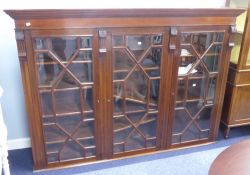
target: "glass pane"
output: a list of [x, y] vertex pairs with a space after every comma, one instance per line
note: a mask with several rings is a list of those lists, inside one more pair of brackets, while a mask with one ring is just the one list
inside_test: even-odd
[[124, 145], [125, 144], [115, 144], [114, 147], [113, 151], [115, 155], [115, 153], [117, 153], [125, 151], [124, 148], [125, 150]]
[[121, 113], [123, 110], [123, 104], [124, 106], [123, 100], [124, 92], [123, 83], [114, 83], [114, 90], [113, 88], [114, 96], [114, 113]]
[[47, 48], [46, 45], [46, 40], [42, 38], [37, 38], [35, 39], [34, 40], [34, 45], [36, 50], [42, 50]]
[[150, 89], [150, 102], [149, 106], [150, 110], [157, 110], [159, 97], [159, 88], [160, 80], [151, 80], [150, 83], [151, 81], [150, 86], [151, 84]]
[[128, 151], [132, 150], [141, 149], [145, 147], [145, 140], [142, 135], [138, 133], [139, 132], [135, 130], [131, 133], [130, 137], [127, 138], [125, 144], [125, 150]]
[[[80, 36], [78, 37], [63, 37], [41, 38], [35, 38], [33, 43], [37, 68], [37, 74], [39, 82], [39, 86], [47, 86], [40, 89], [40, 101], [43, 117], [42, 119], [43, 123], [44, 135], [46, 147], [47, 158], [48, 162], [56, 162], [64, 160], [75, 159], [95, 156], [96, 152], [94, 133], [94, 125], [93, 98], [92, 55], [92, 36]], [[68, 62], [70, 60], [73, 62]]]
[[179, 59], [178, 80], [177, 84], [176, 97], [175, 96], [176, 101], [174, 123], [172, 138], [172, 144], [179, 144], [184, 142], [195, 141], [209, 137], [210, 119], [212, 116], [211, 110], [213, 109], [213, 101], [215, 97], [215, 92], [217, 77], [219, 70], [219, 66], [224, 37], [224, 32], [197, 32], [195, 33], [182, 33], [181, 38], [181, 53]]
[[118, 116], [114, 118], [113, 123], [114, 131], [115, 135], [114, 139], [115, 143], [117, 143], [124, 142], [129, 135], [129, 134], [133, 129], [133, 128], [131, 124], [125, 116]]
[[68, 66], [69, 70], [73, 73], [76, 78], [78, 82], [83, 83], [93, 82], [92, 81], [92, 63], [87, 63], [81, 64], [79, 63], [75, 64], [73, 63]]
[[58, 154], [56, 153], [52, 153], [47, 155], [47, 159], [49, 163], [54, 162], [55, 162], [59, 161]]
[[148, 80], [144, 73], [138, 68], [128, 77], [128, 78], [126, 82], [126, 99], [127, 111], [140, 110], [145, 109], [146, 107], [146, 102], [147, 98]]
[[219, 44], [217, 44], [212, 46], [204, 57], [203, 60], [204, 61], [209, 72], [218, 72], [218, 64], [220, 56], [222, 46]]
[[76, 133], [75, 133], [73, 137], [78, 140], [89, 139], [90, 139], [90, 140], [94, 138], [94, 120], [89, 120], [91, 121], [86, 121], [82, 123], [81, 124]]
[[151, 44], [151, 36], [143, 35], [128, 35], [130, 36], [126, 36], [126, 45], [128, 49], [132, 52], [137, 60], [139, 60], [142, 55]]
[[135, 64], [133, 60], [128, 54], [125, 50], [121, 49], [123, 50], [119, 49], [121, 50], [116, 50], [113, 52], [113, 56], [114, 72], [114, 79], [116, 80], [120, 79], [124, 79], [132, 68], [133, 68]]
[[181, 138], [181, 142], [192, 141], [192, 140], [196, 140], [200, 138], [200, 131], [194, 123], [192, 123], [182, 135]]
[[187, 112], [183, 109], [179, 109], [175, 111], [175, 115], [173, 129], [173, 134], [182, 134], [182, 133], [186, 126], [190, 123], [191, 119]]
[[179, 76], [184, 76], [188, 74], [189, 73], [195, 73], [196, 71], [195, 69], [191, 69], [194, 67], [195, 63], [197, 60], [197, 58], [192, 56], [188, 56], [186, 57], [181, 57], [180, 59], [178, 73]]
[[[213, 77], [209, 79], [208, 89], [208, 93], [207, 98], [208, 100], [209, 98], [208, 103], [214, 103], [212, 102], [214, 100], [215, 92], [216, 88], [215, 90], [216, 86], [217, 80], [217, 77]], [[210, 101], [211, 99], [212, 101]]]
[[161, 53], [161, 49], [159, 48], [152, 48], [147, 54], [144, 58], [141, 63], [142, 66], [146, 71], [149, 77], [155, 77], [160, 76], [160, 67]]
[[38, 53], [40, 54], [36, 54], [37, 68], [38, 74], [38, 78], [39, 86], [52, 86], [54, 81], [55, 81], [57, 77], [61, 71], [62, 69], [61, 65], [58, 64], [58, 62], [54, 61], [53, 57], [47, 53]]
[[198, 99], [204, 98], [204, 92], [206, 91], [204, 91], [206, 80], [207, 79], [201, 78], [197, 79], [189, 79], [188, 84], [188, 94], [187, 96], [189, 100]]
[[[58, 153], [59, 152], [61, 147], [63, 146], [63, 142], [55, 142], [53, 143], [49, 143], [46, 145], [46, 149], [48, 154], [52, 154], [53, 156], [53, 153]], [[58, 154], [54, 155], [55, 156]]]
[[57, 125], [58, 125], [62, 128], [69, 134], [71, 135], [78, 127], [77, 126], [80, 122], [81, 124], [82, 117], [80, 115], [76, 115], [70, 116], [66, 115], [68, 116], [63, 116], [57, 117]]
[[196, 35], [196, 33], [192, 35], [192, 45], [197, 53], [201, 55], [207, 50], [214, 40], [213, 33], [197, 33]]
[[55, 92], [55, 98], [56, 108], [56, 112], [59, 114], [73, 112], [80, 112], [80, 95], [79, 90], [71, 90], [69, 91], [63, 91]]
[[185, 99], [186, 85], [186, 81], [182, 79], [179, 79], [177, 84], [177, 88], [176, 101], [179, 102], [186, 100]]
[[201, 100], [193, 102], [187, 102], [186, 107], [191, 115], [193, 119], [195, 117], [198, 112], [200, 112], [201, 108], [203, 108], [204, 104], [204, 100], [202, 98]]
[[76, 51], [77, 49], [77, 44], [76, 37], [59, 38], [59, 37], [57, 38], [53, 38], [51, 39], [52, 49], [53, 51], [56, 55], [61, 61], [66, 61], [70, 59]]
[[149, 139], [148, 141], [147, 139], [146, 146], [148, 148], [154, 148], [156, 145], [156, 139]]
[[51, 94], [50, 92], [46, 93], [48, 92], [43, 92], [45, 93], [40, 93], [41, 104], [42, 108], [42, 113], [43, 115], [47, 115], [52, 114], [52, 99]]
[[156, 136], [156, 121], [157, 115], [155, 114], [150, 114], [146, 116], [145, 116], [143, 120], [141, 121], [139, 126], [138, 128], [146, 138], [155, 138]]
[[158, 34], [158, 35], [153, 36], [153, 45], [161, 45], [163, 41], [163, 37], [162, 34]]
[[212, 107], [205, 107], [199, 114], [197, 118], [196, 117], [196, 121], [201, 129], [202, 130], [208, 130], [210, 127], [210, 121], [212, 113]]
[[124, 39], [123, 35], [116, 35], [118, 36], [113, 36], [113, 46], [124, 46]]
[[60, 160], [67, 160], [72, 159], [81, 158], [85, 157], [85, 153], [84, 148], [79, 145], [79, 144], [74, 141], [68, 141], [61, 151], [60, 156]]
[[96, 149], [94, 148], [89, 148], [85, 150], [85, 157], [88, 157], [86, 158], [90, 157], [94, 157], [96, 154]]
[[[85, 36], [87, 37], [82, 37], [80, 38], [81, 42], [80, 48], [92, 48], [92, 37], [90, 36]], [[74, 46], [74, 43], [72, 43], [71, 46]]]
[[[117, 153], [140, 149], [152, 148], [156, 147], [156, 122], [158, 114], [158, 104], [160, 80], [160, 68], [162, 52], [161, 44], [163, 43], [163, 34], [158, 34], [156, 35], [121, 35], [113, 36], [113, 65], [114, 79], [113, 83], [114, 103], [113, 109], [114, 143], [113, 149], [114, 153]], [[126, 49], [119, 49], [115, 46], [122, 46], [124, 42], [123, 39], [125, 39]]]
[[61, 129], [54, 124], [50, 124], [52, 125], [44, 125], [44, 136], [46, 144], [48, 142], [64, 142], [66, 140], [67, 136]]
[[92, 51], [79, 51], [78, 55], [77, 53], [75, 60], [74, 58], [74, 61], [88, 61], [92, 60]]
[[84, 99], [83, 100], [83, 110], [86, 111], [93, 111], [94, 107], [93, 109], [93, 87], [91, 86], [84, 86], [83, 89], [82, 94]]
[[75, 88], [79, 86], [79, 83], [76, 78], [67, 72], [63, 74], [62, 77], [62, 78], [57, 77], [55, 84], [56, 83], [55, 89], [62, 89], [71, 88]]
[[183, 33], [181, 37], [181, 44], [191, 44], [191, 42], [192, 34], [190, 33]]

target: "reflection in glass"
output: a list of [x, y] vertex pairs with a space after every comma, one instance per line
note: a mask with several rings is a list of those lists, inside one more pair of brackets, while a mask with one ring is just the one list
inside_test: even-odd
[[59, 75], [61, 69], [61, 65], [54, 61], [53, 62], [53, 57], [47, 53], [38, 53], [40, 54], [36, 54], [36, 59], [39, 64], [37, 64], [38, 74], [39, 85], [42, 86], [51, 86], [53, 81], [56, 80], [57, 76], [58, 75]]
[[196, 116], [198, 112], [201, 112], [199, 111], [203, 108], [204, 104], [204, 100], [202, 99], [197, 101], [191, 102], [187, 102], [186, 105], [187, 110], [189, 111], [192, 116], [192, 118]]
[[80, 48], [92, 48], [92, 37], [91, 36], [87, 36], [85, 37], [81, 37], [81, 43]]
[[60, 114], [63, 113], [76, 112], [80, 112], [80, 94], [79, 90], [71, 90], [69, 91], [61, 91], [55, 92], [55, 97], [56, 113]]
[[188, 115], [186, 111], [183, 109], [179, 109], [175, 111], [175, 116], [173, 128], [173, 133], [174, 135], [182, 133], [186, 126], [190, 123], [191, 119]]
[[35, 44], [35, 49], [38, 50], [46, 49], [45, 40], [42, 38], [37, 38], [33, 41], [35, 41], [35, 43], [34, 46]]
[[200, 131], [198, 127], [193, 123], [191, 123], [191, 124], [185, 131], [182, 135], [181, 138], [181, 142], [192, 141], [192, 140], [196, 140], [200, 138]]
[[196, 33], [183, 33], [181, 36], [181, 52], [179, 60], [178, 79], [176, 93], [176, 101], [174, 123], [172, 138], [172, 144], [178, 144], [186, 142], [196, 141], [202, 139], [206, 139], [209, 137], [210, 121], [211, 118], [215, 95], [215, 91], [217, 80], [217, 75], [219, 71], [219, 64], [221, 57], [222, 47], [222, 43], [224, 39], [224, 32], [198, 32]]
[[124, 90], [123, 85], [122, 83], [114, 83], [114, 91], [113, 89], [114, 97], [114, 113], [119, 113], [123, 111], [123, 104], [124, 106], [123, 102], [124, 102], [122, 98], [123, 98], [124, 94]]
[[65, 160], [70, 160], [79, 158], [94, 157], [95, 153], [94, 122], [93, 90], [92, 63], [92, 36], [84, 36], [82, 37], [62, 37], [40, 38], [35, 38], [33, 42], [36, 62], [37, 73], [40, 91], [41, 106], [43, 117], [43, 125], [46, 148], [47, 159], [49, 163]]
[[179, 102], [186, 100], [185, 99], [185, 95], [186, 85], [186, 81], [182, 79], [178, 79], [177, 88], [176, 101]]
[[213, 77], [209, 79], [208, 89], [208, 93], [207, 98], [211, 100], [212, 99], [213, 100], [215, 95], [215, 91], [217, 79], [217, 77]]
[[192, 34], [190, 33], [183, 33], [181, 37], [181, 43], [184, 44], [190, 44], [191, 42]]
[[188, 82], [188, 94], [187, 96], [189, 100], [204, 98], [204, 94], [205, 80], [204, 78], [200, 79], [190, 79]]
[[82, 92], [84, 100], [83, 103], [83, 110], [86, 111], [92, 111], [94, 110], [93, 103], [93, 87], [91, 86], [85, 86], [84, 88], [83, 86], [83, 90]]
[[70, 59], [75, 52], [76, 52], [77, 46], [76, 38], [74, 37], [71, 38], [69, 37], [65, 38], [51, 38], [52, 49], [54, 52], [58, 57], [61, 61], [65, 61]]
[[152, 48], [144, 58], [141, 63], [141, 64], [146, 71], [149, 77], [159, 77], [160, 75], [160, 66], [161, 52], [161, 48]]
[[145, 51], [151, 44], [151, 36], [146, 36], [148, 35], [142, 36], [136, 35], [132, 36], [134, 35], [129, 35], [127, 36], [126, 37], [126, 45], [128, 49], [132, 52], [137, 60], [139, 60], [142, 55]]
[[116, 35], [114, 36], [113, 37], [113, 46], [123, 46], [124, 44], [124, 40], [123, 35]]
[[[116, 153], [139, 149], [152, 148], [156, 147], [156, 121], [158, 113], [159, 88], [160, 84], [160, 68], [162, 52], [162, 47], [163, 37], [161, 33], [156, 35], [113, 35], [113, 72], [114, 78], [113, 86], [114, 100], [113, 108], [114, 144], [113, 151]], [[125, 38], [126, 49], [123, 48], [124, 42]]]
[[138, 69], [135, 71], [128, 77], [126, 87], [126, 92], [127, 102], [126, 100], [128, 110], [136, 110], [145, 109], [146, 105], [146, 103], [145, 101], [147, 97], [148, 82], [147, 78], [143, 72]]
[[48, 115], [52, 114], [52, 97], [50, 92], [42, 92], [44, 93], [40, 93], [41, 104], [42, 108], [42, 114], [44, 115]]
[[82, 83], [92, 82], [92, 63], [88, 63], [80, 64], [81, 63], [75, 64], [73, 63], [68, 66], [69, 70], [73, 73], [77, 80], [78, 81]]
[[77, 55], [75, 59], [73, 60], [78, 61], [83, 61], [92, 60], [92, 51], [80, 51]]
[[161, 45], [163, 41], [163, 37], [162, 34], [158, 34], [158, 35], [153, 36], [153, 45]]
[[150, 104], [149, 106], [151, 110], [156, 110], [158, 105], [159, 95], [159, 89], [160, 81], [158, 80], [151, 80], [150, 89], [151, 90], [150, 93]]
[[135, 64], [133, 60], [128, 54], [125, 50], [121, 50], [115, 50], [113, 54], [113, 58], [114, 70], [114, 79], [124, 79]]
[[204, 57], [203, 59], [206, 65], [209, 72], [217, 72], [218, 70], [218, 64], [220, 56], [221, 50], [221, 46], [222, 48], [221, 44], [219, 45], [214, 45], [212, 46]]
[[212, 111], [212, 107], [205, 107], [199, 114], [199, 115], [196, 119], [196, 121], [201, 129], [204, 130], [208, 130], [210, 127], [210, 122]]
[[192, 56], [188, 57], [181, 57], [179, 64], [178, 73], [179, 76], [183, 76], [189, 73], [196, 73], [197, 71], [195, 67], [194, 68], [195, 64], [196, 60], [197, 62], [197, 58]]
[[60, 156], [60, 160], [66, 160], [79, 158], [83, 158], [85, 156], [84, 152], [84, 148], [83, 148], [78, 144], [74, 141], [68, 141], [64, 146], [61, 151]]

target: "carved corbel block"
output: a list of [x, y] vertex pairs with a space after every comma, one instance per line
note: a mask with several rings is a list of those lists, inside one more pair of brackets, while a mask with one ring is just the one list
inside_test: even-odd
[[17, 44], [18, 52], [18, 56], [20, 61], [26, 61], [27, 59], [26, 52], [25, 39], [24, 32], [22, 31], [17, 30], [15, 33], [16, 40]]

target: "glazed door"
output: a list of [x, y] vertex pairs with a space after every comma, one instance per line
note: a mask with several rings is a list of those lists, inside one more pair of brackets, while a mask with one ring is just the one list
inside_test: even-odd
[[179, 54], [177, 58], [176, 66], [177, 68], [175, 73], [177, 76], [177, 81], [173, 91], [175, 94], [174, 111], [171, 123], [173, 124], [172, 129], [172, 135], [171, 144], [174, 145], [187, 144], [191, 142], [201, 142], [210, 138], [215, 134], [213, 129], [217, 118], [219, 118], [217, 109], [218, 109], [219, 90], [221, 82], [221, 77], [223, 74], [223, 64], [228, 64], [228, 62], [223, 59], [225, 50], [225, 44], [228, 38], [226, 28], [213, 27], [209, 27], [191, 28], [186, 27], [180, 28], [180, 43]]
[[50, 163], [62, 162], [80, 159], [95, 158], [97, 150], [97, 141], [96, 137], [97, 133], [96, 122], [96, 107], [94, 99], [96, 99], [96, 78], [95, 65], [96, 61], [95, 46], [95, 36], [93, 31], [89, 30], [62, 30], [51, 31], [47, 30], [39, 31], [32, 31], [32, 35], [34, 62], [36, 70], [37, 84], [39, 95], [40, 109], [46, 154], [47, 162]]
[[113, 121], [113, 154], [116, 155], [121, 153], [125, 153], [137, 150], [138, 151], [152, 149], [156, 149], [160, 142], [160, 127], [159, 118], [164, 116], [159, 103], [161, 99], [162, 90], [162, 82], [164, 69], [163, 65], [167, 65], [166, 52], [166, 47], [164, 47], [168, 38], [168, 33], [167, 29], [159, 28], [145, 28], [141, 29], [117, 29], [111, 31], [111, 49], [112, 76], [113, 111], [112, 115]]

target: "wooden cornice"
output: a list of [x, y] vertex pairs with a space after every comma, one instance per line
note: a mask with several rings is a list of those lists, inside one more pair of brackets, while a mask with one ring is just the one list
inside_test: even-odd
[[233, 17], [237, 16], [246, 10], [243, 9], [219, 8], [212, 9], [83, 9], [48, 9], [50, 10], [45, 9], [23, 10], [3, 10], [11, 17], [16, 20], [23, 19], [35, 19], [56, 18], [105, 18], [120, 17], [118, 18], [125, 17], [208, 17], [212, 16]]

